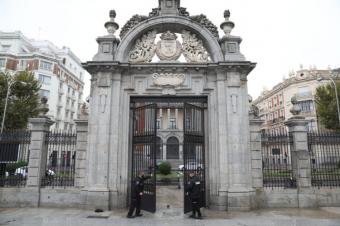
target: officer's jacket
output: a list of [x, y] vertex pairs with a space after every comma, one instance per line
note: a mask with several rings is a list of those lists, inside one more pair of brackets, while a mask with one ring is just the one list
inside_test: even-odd
[[190, 198], [194, 198], [196, 199], [201, 197], [201, 183], [199, 179], [200, 178], [194, 177], [190, 179], [186, 188], [186, 192], [188, 192]]
[[133, 181], [132, 188], [132, 197], [135, 198], [136, 198], [141, 195], [139, 194], [144, 191], [144, 181], [152, 177], [148, 176], [144, 176], [140, 177], [139, 176]]

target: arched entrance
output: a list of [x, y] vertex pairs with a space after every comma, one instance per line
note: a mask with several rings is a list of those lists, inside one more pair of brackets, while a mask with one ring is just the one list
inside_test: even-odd
[[179, 140], [175, 137], [169, 137], [167, 140], [167, 142], [166, 147], [167, 145], [166, 152], [166, 158], [167, 160], [174, 159], [179, 159]]
[[[131, 188], [131, 181], [139, 170], [145, 170], [146, 174], [156, 169], [156, 159], [161, 157], [161, 144], [157, 138], [157, 108], [167, 109], [173, 116], [172, 104], [180, 102], [185, 113], [179, 121], [183, 124], [183, 142], [180, 138], [180, 156], [183, 143], [184, 166], [190, 163], [194, 167], [185, 167], [189, 170], [196, 170], [201, 162], [205, 165], [199, 169], [198, 175], [207, 175], [209, 186], [204, 187], [209, 205], [226, 211], [228, 205], [236, 208], [240, 205], [250, 207], [252, 194], [251, 167], [249, 155], [249, 129], [247, 83], [247, 76], [256, 64], [245, 60], [240, 51], [241, 38], [230, 34], [233, 24], [229, 19], [230, 13], [226, 12], [222, 28], [227, 35], [219, 37], [217, 28], [205, 15], [191, 16], [180, 5], [180, 0], [159, 0], [159, 7], [154, 9], [149, 16], [134, 15], [122, 28], [120, 38], [114, 34], [119, 25], [115, 22], [116, 12], [110, 11], [110, 20], [105, 25], [109, 34], [97, 38], [98, 52], [92, 60], [83, 64], [91, 76], [91, 87], [88, 141], [86, 159], [86, 170], [81, 171], [86, 175], [86, 206], [107, 209], [127, 207]], [[155, 211], [154, 200], [155, 178], [146, 184], [146, 199], [150, 198], [150, 210]], [[172, 130], [178, 129], [175, 121], [172, 121]], [[199, 99], [204, 97], [203, 108]], [[209, 158], [204, 158], [204, 153], [209, 153]], [[187, 182], [186, 176], [183, 183]]]

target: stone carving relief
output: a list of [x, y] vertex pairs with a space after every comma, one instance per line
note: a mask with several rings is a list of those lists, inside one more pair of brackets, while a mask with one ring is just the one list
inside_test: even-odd
[[192, 20], [198, 23], [202, 26], [208, 29], [213, 36], [218, 39], [219, 37], [218, 28], [203, 14], [199, 14], [201, 15], [197, 15], [189, 17]]
[[232, 108], [233, 113], [237, 113], [237, 104], [238, 96], [236, 94], [232, 94], [231, 96], [231, 100]]
[[164, 73], [159, 73], [161, 74], [155, 73], [154, 73], [152, 77], [154, 85], [161, 86], [178, 86], [184, 83], [185, 79], [185, 75], [183, 74]]
[[177, 36], [176, 34], [171, 32], [172, 31], [168, 31], [164, 33], [160, 36], [161, 41], [160, 39], [157, 44], [156, 53], [160, 60], [163, 61], [176, 61], [180, 56], [182, 52], [182, 47], [181, 43], [177, 40]]
[[147, 19], [149, 18], [147, 16], [139, 15], [135, 15], [133, 16], [132, 17], [128, 22], [123, 26], [120, 33], [120, 37], [123, 38], [129, 31], [130, 30], [138, 24]]
[[203, 62], [209, 62], [210, 58], [209, 54], [203, 45], [203, 44], [202, 40], [198, 39], [195, 34], [194, 34], [189, 31], [183, 30], [182, 33], [182, 37], [183, 41], [182, 46], [183, 54], [185, 58], [188, 62], [194, 62], [192, 63], [198, 62], [196, 63]]
[[151, 62], [153, 57], [154, 57], [156, 48], [155, 41], [157, 33], [155, 30], [152, 30], [143, 35], [142, 37], [137, 40], [134, 47], [130, 53], [129, 56], [129, 62], [135, 63], [144, 62]]

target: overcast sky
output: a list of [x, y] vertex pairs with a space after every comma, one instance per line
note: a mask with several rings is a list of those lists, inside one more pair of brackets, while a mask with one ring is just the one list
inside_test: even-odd
[[[232, 33], [242, 37], [241, 51], [249, 61], [257, 62], [257, 67], [249, 76], [249, 92], [254, 98], [258, 96], [264, 87], [270, 88], [282, 80], [283, 76], [288, 76], [289, 70], [298, 70], [302, 64], [306, 69], [313, 65], [320, 69], [340, 67], [340, 0], [211, 0], [207, 1], [201, 0], [181, 0], [181, 6], [186, 8], [191, 15], [204, 14], [218, 27], [224, 19], [222, 14], [226, 8], [231, 10], [231, 19], [236, 25]], [[131, 16], [135, 14], [148, 15], [151, 9], [158, 6], [158, 0], [23, 0], [0, 0], [0, 30], [5, 31], [21, 30], [29, 38], [49, 40], [60, 47], [69, 46], [73, 51], [83, 62], [91, 60], [97, 49], [96, 37], [106, 34], [104, 23], [109, 19], [108, 14], [110, 9], [115, 9], [117, 13], [116, 20], [121, 28]], [[86, 94], [89, 94], [89, 77], [86, 77]]]

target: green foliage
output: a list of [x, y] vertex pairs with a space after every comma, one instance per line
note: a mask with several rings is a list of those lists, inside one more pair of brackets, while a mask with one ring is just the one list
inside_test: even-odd
[[161, 174], [166, 175], [170, 174], [171, 172], [171, 164], [168, 162], [162, 162], [159, 166], [159, 170]]
[[41, 86], [39, 81], [34, 77], [34, 73], [27, 71], [23, 71], [17, 73], [11, 77], [9, 74], [0, 74], [0, 119], [2, 119], [3, 115], [4, 108], [8, 85], [8, 81], [15, 81], [11, 87], [8, 102], [5, 121], [5, 129], [21, 129], [27, 127], [28, 118], [38, 116], [39, 112], [38, 110], [39, 106], [39, 90]]
[[[333, 85], [328, 84], [328, 85], [318, 87], [316, 91], [315, 99], [317, 106], [317, 114], [319, 118], [321, 123], [328, 129], [335, 130], [339, 131], [340, 129], [337, 110], [336, 99], [335, 90]], [[337, 83], [337, 91], [339, 95], [340, 93], [340, 84]]]
[[25, 161], [20, 161], [16, 163], [12, 163], [6, 164], [6, 171], [9, 172], [10, 175], [14, 175], [16, 169], [24, 166], [26, 166], [29, 164]]

